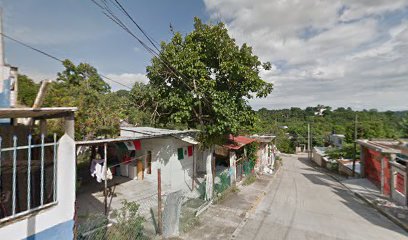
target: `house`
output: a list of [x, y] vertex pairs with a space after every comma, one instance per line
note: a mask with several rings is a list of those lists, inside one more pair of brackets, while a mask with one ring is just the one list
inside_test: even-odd
[[392, 140], [359, 140], [357, 141], [361, 148], [361, 153], [360, 157], [361, 165], [361, 175], [369, 180], [380, 189], [381, 194], [390, 197], [398, 203], [405, 205], [407, 204], [407, 188], [408, 184], [407, 175], [407, 170], [408, 155], [406, 155], [407, 146], [398, 141]]
[[[160, 170], [161, 191], [165, 194], [181, 190], [185, 197], [195, 198], [202, 194], [199, 190], [209, 177], [212, 183], [211, 164], [208, 175], [207, 156], [208, 151], [199, 150], [198, 143], [195, 139], [197, 130], [173, 130], [148, 127], [129, 127], [121, 127], [120, 137], [109, 139], [101, 139], [76, 142], [78, 151], [83, 151], [83, 155], [87, 155], [86, 151], [91, 152], [90, 157], [81, 163], [78, 162], [78, 170], [81, 183], [77, 194], [78, 212], [78, 224], [84, 222], [89, 215], [97, 213], [109, 216], [111, 209], [120, 209], [122, 200], [138, 202], [140, 206], [139, 212], [147, 218], [151, 217], [151, 208], [157, 207], [157, 199], [159, 175]], [[101, 164], [108, 167], [103, 169], [112, 173], [112, 178], [99, 180], [91, 177], [89, 166], [93, 165], [90, 161], [101, 161], [94, 158], [98, 154], [104, 159]], [[109, 198], [105, 191], [111, 191]], [[210, 192], [205, 195], [211, 197]]]
[[338, 148], [342, 148], [345, 136], [346, 135], [338, 134], [330, 134], [329, 137], [329, 141], [330, 145], [331, 145]]
[[138, 180], [144, 180], [152, 182], [157, 182], [157, 169], [161, 169], [162, 180], [164, 178], [163, 185], [164, 189], [171, 191], [181, 190], [186, 191], [191, 191], [195, 188], [194, 181], [198, 174], [204, 175], [206, 171], [206, 166], [203, 160], [202, 152], [198, 147], [199, 142], [195, 140], [195, 136], [198, 130], [187, 130], [183, 131], [177, 130], [162, 129], [149, 127], [121, 127], [121, 137], [130, 137], [134, 138], [141, 137], [141, 147], [136, 153], [135, 158], [141, 159], [138, 170], [139, 174], [138, 175]]
[[263, 168], [269, 166], [271, 170], [272, 169], [273, 169], [276, 151], [275, 150], [275, 146], [273, 143], [275, 136], [271, 135], [254, 135], [250, 137], [257, 140], [255, 141], [259, 143], [257, 154], [257, 159], [255, 167], [258, 171], [263, 171]]
[[[215, 146], [215, 169], [214, 173], [216, 176], [220, 176], [223, 174], [229, 175], [230, 184], [233, 184], [237, 181], [241, 181], [245, 173], [248, 161], [247, 160], [247, 154], [246, 150], [244, 146], [256, 141], [256, 139], [246, 137], [242, 136], [235, 136], [229, 135], [227, 143], [221, 146]], [[216, 179], [215, 182], [216, 183], [218, 179]]]
[[[4, 120], [0, 127], [1, 143], [0, 147], [1, 160], [0, 173], [0, 236], [5, 239], [74, 239], [75, 187], [75, 152], [74, 129], [74, 113], [77, 108], [0, 108], [0, 119]], [[60, 135], [48, 133], [47, 124], [48, 119], [58, 119], [64, 121], [64, 132]], [[16, 124], [20, 118], [32, 118], [41, 122], [40, 126], [28, 126]], [[16, 123], [11, 125], [6, 123]]]

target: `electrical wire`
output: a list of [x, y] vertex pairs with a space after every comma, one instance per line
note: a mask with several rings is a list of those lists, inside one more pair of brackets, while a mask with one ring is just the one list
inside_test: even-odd
[[[110, 0], [111, 4], [117, 8], [135, 24], [136, 26], [149, 41], [158, 51], [157, 52], [151, 48], [136, 35], [127, 27], [125, 23], [119, 19], [108, 5], [107, 0], [101, 0], [102, 2], [101, 4], [96, 0], [91, 0], [95, 5], [102, 9], [103, 14], [120, 27], [128, 33], [134, 38], [151, 54], [155, 57], [171, 72], [192, 92], [197, 92], [193, 88], [186, 83], [183, 79], [184, 78], [191, 81], [188, 77], [181, 73], [173, 67], [171, 65], [167, 60], [163, 59], [160, 55], [160, 51], [156, 45], [152, 42], [157, 42], [144, 31], [142, 27], [135, 21], [121, 4], [116, 0]], [[203, 100], [210, 104], [210, 102], [205, 96], [201, 96]]]
[[[46, 52], [37, 48], [31, 46], [23, 42], [5, 34], [0, 32], [0, 34], [4, 37], [13, 41], [21, 45], [30, 49], [46, 56], [52, 59], [61, 63], [65, 62], [61, 59]], [[101, 74], [97, 74], [102, 78], [103, 78], [120, 85], [131, 90], [132, 88], [118, 81], [114, 80], [111, 78]]]

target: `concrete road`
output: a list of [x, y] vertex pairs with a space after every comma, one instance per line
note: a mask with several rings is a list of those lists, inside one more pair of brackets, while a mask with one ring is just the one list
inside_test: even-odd
[[245, 225], [239, 229], [238, 239], [291, 239], [295, 240], [308, 239], [314, 240], [323, 239], [337, 239], [352, 240], [364, 239], [369, 240], [408, 239], [406, 232], [360, 200], [355, 197], [337, 181], [313, 168], [305, 157], [293, 156], [283, 158], [283, 167], [275, 178], [263, 199], [249, 218]]

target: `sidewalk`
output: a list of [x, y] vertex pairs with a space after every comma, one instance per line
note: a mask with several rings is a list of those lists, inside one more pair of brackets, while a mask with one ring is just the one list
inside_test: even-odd
[[240, 225], [245, 218], [248, 212], [255, 208], [256, 206], [262, 199], [265, 196], [268, 184], [272, 181], [273, 177], [274, 176], [262, 175], [253, 183], [247, 186], [242, 185], [238, 187], [239, 191], [231, 193], [218, 203], [210, 206], [199, 218], [198, 222], [195, 228], [188, 232], [181, 235], [179, 239], [230, 239], [231, 236]]
[[318, 166], [312, 161], [310, 161], [311, 165], [315, 168], [333, 178], [342, 184], [350, 191], [355, 195], [367, 203], [393, 222], [408, 232], [408, 206], [399, 206], [397, 205], [381, 194], [379, 189], [366, 178], [347, 178], [345, 177]]
[[408, 207], [404, 206], [399, 206], [394, 203], [387, 198], [381, 195], [380, 190], [373, 184], [367, 179], [363, 178], [357, 179], [351, 179], [339, 181], [344, 185], [357, 196], [359, 197], [376, 209], [392, 221], [401, 227], [408, 232]]

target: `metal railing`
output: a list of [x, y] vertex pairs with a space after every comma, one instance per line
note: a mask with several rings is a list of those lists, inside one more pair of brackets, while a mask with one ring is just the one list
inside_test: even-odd
[[[12, 147], [2, 147], [6, 145], [4, 139], [0, 136], [0, 223], [32, 212], [37, 211], [54, 204], [57, 199], [56, 197], [57, 179], [56, 173], [57, 169], [57, 135], [54, 133], [53, 141], [49, 143], [45, 143], [46, 137], [42, 133], [39, 140], [40, 144], [33, 144], [33, 137], [30, 133], [27, 138], [27, 145], [19, 146], [19, 142], [24, 142], [26, 139], [19, 139], [14, 135], [12, 139]], [[8, 196], [11, 190], [11, 202]], [[45, 189], [48, 186], [53, 189]]]

